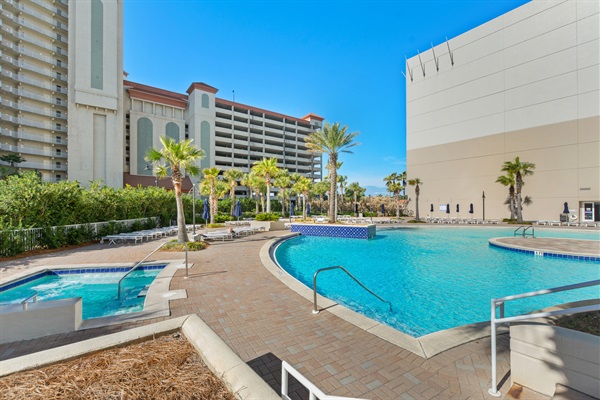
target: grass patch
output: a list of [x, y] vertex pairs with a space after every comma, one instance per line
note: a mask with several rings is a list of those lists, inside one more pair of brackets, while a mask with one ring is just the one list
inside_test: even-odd
[[213, 224], [208, 224], [207, 227], [210, 228], [220, 228], [226, 226], [222, 223], [215, 223]]
[[[175, 241], [172, 241], [161, 248], [162, 251], [175, 252], [182, 252], [186, 250], [183, 244]], [[187, 242], [188, 251], [199, 251], [205, 249], [209, 245], [205, 242]]]
[[408, 220], [407, 223], [426, 223], [426, 222], [422, 220], [418, 220], [414, 219], [415, 220]]
[[555, 325], [566, 328], [590, 334], [597, 336], [600, 336], [600, 311], [592, 311], [594, 312], [582, 313], [560, 319], [555, 322]]

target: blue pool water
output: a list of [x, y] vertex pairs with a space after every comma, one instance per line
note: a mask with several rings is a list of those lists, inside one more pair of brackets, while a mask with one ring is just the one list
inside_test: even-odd
[[[356, 311], [414, 337], [470, 323], [489, 321], [491, 299], [521, 293], [592, 280], [600, 278], [600, 264], [596, 262], [537, 257], [489, 246], [488, 239], [495, 237], [512, 237], [514, 228], [415, 227], [395, 230], [379, 230], [375, 239], [367, 240], [301, 236], [283, 242], [276, 251], [276, 259], [284, 269], [311, 289], [313, 276], [317, 269], [338, 265], [343, 266], [374, 292], [392, 303], [392, 310], [356, 284], [340, 270], [322, 272], [318, 278], [319, 293]], [[528, 312], [561, 303], [600, 297], [600, 289], [595, 287], [507, 302], [506, 316]], [[537, 237], [555, 237], [600, 240], [600, 232], [549, 231], [540, 229], [535, 232]]]
[[82, 297], [82, 316], [84, 320], [133, 312], [142, 311], [144, 306], [145, 296], [139, 296], [141, 291], [148, 285], [150, 285], [159, 273], [161, 269], [136, 269], [121, 282], [121, 298], [117, 298], [117, 287], [119, 279], [126, 273], [122, 271], [116, 272], [94, 273], [56, 274], [52, 273], [41, 277], [8, 290], [0, 292], [0, 304], [16, 304], [38, 291], [38, 301], [53, 300], [77, 297]]

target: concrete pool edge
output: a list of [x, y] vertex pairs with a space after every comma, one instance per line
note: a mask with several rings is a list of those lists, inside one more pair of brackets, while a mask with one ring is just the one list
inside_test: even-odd
[[183, 334], [188, 342], [192, 345], [208, 367], [218, 378], [222, 380], [233, 393], [243, 399], [281, 399], [270, 386], [249, 366], [196, 314], [190, 314], [156, 323], [63, 346], [6, 360], [0, 362], [0, 377], [81, 357], [91, 353], [135, 343], [146, 340], [150, 340], [157, 335], [163, 335], [179, 331]]
[[[483, 322], [465, 325], [433, 333], [415, 338], [349, 309], [327, 298], [317, 294], [318, 303], [322, 313], [327, 311], [352, 324], [386, 341], [409, 351], [423, 358], [429, 358], [457, 346], [479, 339], [490, 336], [490, 322]], [[292, 233], [271, 240], [264, 244], [258, 254], [264, 267], [289, 288], [312, 303], [313, 299], [313, 291], [289, 274], [275, 262], [274, 253], [278, 244], [293, 237], [298, 236], [298, 233]], [[508, 333], [508, 327], [500, 327], [497, 333], [502, 334]], [[306, 312], [310, 313], [312, 308], [308, 306]]]
[[[539, 238], [529, 238], [525, 239], [519, 238], [511, 238], [501, 237], [499, 238], [492, 238], [488, 240], [489, 245], [495, 247], [506, 250], [519, 252], [529, 254], [536, 256], [571, 259], [583, 261], [600, 262], [600, 255], [597, 253], [591, 253], [584, 251], [575, 252], [563, 250], [547, 244], [532, 247], [520, 245], [517, 243], [509, 243], [512, 241], [519, 242], [525, 240], [529, 243], [534, 242]], [[560, 238], [541, 238], [548, 242], [548, 240], [563, 241], [575, 243], [587, 243], [596, 242], [596, 240], [584, 239]]]

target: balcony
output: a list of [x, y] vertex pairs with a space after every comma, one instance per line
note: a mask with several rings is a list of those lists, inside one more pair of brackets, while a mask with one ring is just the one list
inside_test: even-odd
[[[12, 5], [17, 9], [31, 16], [32, 16], [41, 21], [43, 21], [53, 26], [63, 30], [66, 32], [68, 28], [66, 25], [48, 16], [38, 12], [31, 8], [21, 3]], [[6, 0], [9, 1], [12, 3], [12, 0]]]
[[62, 132], [67, 133], [67, 128], [61, 125], [57, 124], [52, 124], [27, 118], [19, 117], [14, 117], [10, 115], [6, 114], [2, 114], [1, 119], [8, 122], [19, 125], [39, 128], [56, 132]]
[[66, 71], [68, 68], [67, 62], [60, 60], [58, 60], [52, 57], [43, 55], [37, 52], [27, 49], [23, 46], [16, 47], [16, 51], [21, 54], [25, 55], [50, 64], [54, 67], [62, 68]]
[[58, 87], [50, 82], [46, 82], [16, 74], [9, 71], [3, 71], [3, 74], [10, 78], [11, 78], [19, 82], [28, 84], [49, 90], [53, 92], [59, 92], [57, 93], [67, 94], [66, 88]]
[[[41, 7], [46, 9], [59, 16], [66, 18], [68, 18], [68, 13], [59, 8], [49, 5], [45, 2], [40, 0], [30, 0], [31, 2], [40, 6]], [[62, 2], [58, 2], [61, 3], [62, 5]]]
[[5, 31], [9, 33], [14, 37], [35, 45], [42, 48], [46, 49], [64, 56], [68, 56], [68, 52], [66, 50], [57, 47], [48, 42], [42, 41], [27, 34], [23, 32], [16, 31], [9, 27], [5, 27]]
[[23, 140], [38, 142], [43, 143], [50, 143], [60, 145], [67, 146], [68, 140], [65, 138], [50, 137], [45, 135], [37, 134], [31, 134], [9, 130], [8, 128], [0, 128], [0, 135], [3, 136], [15, 138]]
[[51, 163], [42, 163], [28, 162], [25, 162], [18, 164], [19, 169], [20, 168], [26, 168], [42, 170], [59, 171], [67, 171], [67, 166], [62, 164], [62, 163], [59, 165]]
[[68, 152], [56, 151], [60, 149], [43, 149], [25, 146], [21, 145], [15, 146], [4, 144], [0, 144], [0, 150], [4, 150], [11, 151], [16, 153], [23, 154], [37, 155], [50, 157], [67, 158], [68, 156]]

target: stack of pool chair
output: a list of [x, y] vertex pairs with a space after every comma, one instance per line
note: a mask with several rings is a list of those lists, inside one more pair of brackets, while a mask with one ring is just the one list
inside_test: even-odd
[[155, 228], [155, 229], [139, 231], [127, 233], [123, 233], [115, 235], [109, 235], [102, 237], [100, 243], [102, 243], [106, 240], [111, 244], [116, 244], [117, 241], [126, 241], [133, 240], [136, 244], [139, 240], [139, 242], [143, 242], [143, 240], [149, 241], [150, 239], [154, 239], [166, 236], [173, 235], [177, 233], [177, 227], [169, 226], [171, 227]]
[[245, 226], [235, 228], [231, 233], [227, 230], [228, 231], [212, 231], [206, 232], [200, 235], [204, 240], [219, 240], [223, 241], [227, 239], [231, 240], [237, 237], [246, 236], [254, 234], [260, 232], [265, 231], [265, 227], [257, 227]]

